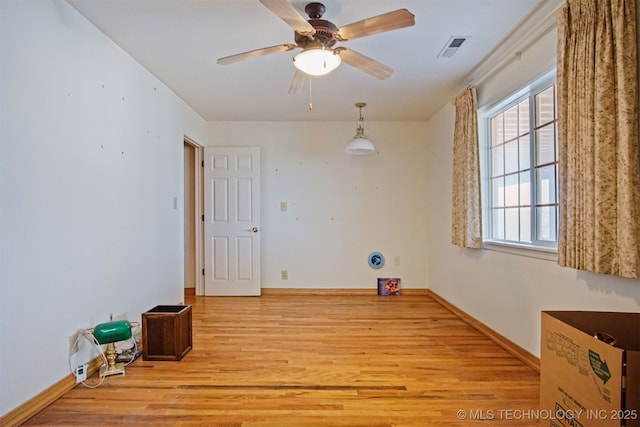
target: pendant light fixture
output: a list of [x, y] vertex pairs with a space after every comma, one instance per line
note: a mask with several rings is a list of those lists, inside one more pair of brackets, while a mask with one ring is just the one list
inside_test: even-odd
[[362, 115], [362, 109], [367, 104], [363, 102], [359, 102], [354, 105], [359, 109], [359, 118], [356, 130], [356, 134], [352, 140], [346, 145], [345, 150], [347, 154], [354, 154], [358, 155], [374, 153], [376, 149], [374, 144], [364, 135], [364, 119]]

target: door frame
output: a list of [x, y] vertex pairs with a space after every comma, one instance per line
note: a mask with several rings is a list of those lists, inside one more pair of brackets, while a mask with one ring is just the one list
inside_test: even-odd
[[[204, 295], [204, 277], [203, 273], [204, 265], [204, 250], [203, 246], [204, 242], [203, 223], [202, 219], [203, 211], [203, 174], [204, 146], [199, 144], [192, 139], [185, 135], [183, 139], [185, 144], [194, 148], [194, 162], [193, 166], [194, 180], [194, 216], [193, 220], [196, 225], [194, 240], [195, 246], [194, 250], [195, 258], [195, 269], [194, 273], [195, 281], [195, 295], [200, 296]], [[183, 151], [183, 166], [184, 164], [184, 149]], [[185, 196], [183, 193], [183, 207]], [[183, 178], [186, 172], [183, 169]], [[184, 219], [183, 221], [183, 230], [184, 228]], [[184, 252], [184, 243], [182, 246]]]

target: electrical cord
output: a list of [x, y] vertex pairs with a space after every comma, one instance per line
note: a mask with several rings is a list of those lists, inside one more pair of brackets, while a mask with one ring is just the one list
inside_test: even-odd
[[136, 341], [133, 327], [136, 326], [135, 333], [137, 333], [140, 331], [141, 327], [139, 323], [137, 322], [130, 322], [130, 323], [132, 327], [130, 340], [132, 340], [134, 345], [134, 350], [132, 354], [131, 358], [127, 363], [126, 361], [125, 366], [127, 366], [131, 364], [137, 358], [138, 348], [137, 339]]
[[[93, 344], [103, 360], [103, 366], [107, 366], [108, 362], [103, 350], [101, 346], [93, 334], [90, 329], [84, 329], [79, 331], [73, 344], [71, 348], [76, 348], [79, 343], [80, 338], [84, 338], [86, 340], [91, 344]], [[99, 382], [95, 385], [91, 385], [87, 384], [84, 380], [80, 381], [85, 387], [90, 388], [96, 388], [100, 386], [104, 380], [104, 377], [101, 377]], [[77, 381], [78, 376], [76, 372], [71, 365], [71, 352], [69, 355], [68, 361], [70, 372], [73, 374]], [[87, 335], [91, 337], [91, 339], [88, 338]]]

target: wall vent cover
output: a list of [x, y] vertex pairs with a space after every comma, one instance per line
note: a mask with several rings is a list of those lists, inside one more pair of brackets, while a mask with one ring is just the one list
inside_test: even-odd
[[446, 43], [443, 48], [437, 56], [438, 57], [446, 58], [450, 58], [454, 56], [465, 42], [471, 37], [468, 36], [452, 36]]

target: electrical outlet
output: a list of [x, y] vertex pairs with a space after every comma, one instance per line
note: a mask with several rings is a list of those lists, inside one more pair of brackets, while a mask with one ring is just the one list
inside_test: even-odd
[[288, 271], [286, 270], [281, 270], [281, 280], [288, 280]]
[[77, 352], [78, 352], [78, 332], [75, 333], [69, 337], [69, 354], [73, 354]]
[[285, 202], [281, 202], [280, 205], [280, 210], [283, 212], [287, 211], [287, 203]]
[[84, 364], [82, 365], [77, 365], [75, 375], [76, 379], [76, 383], [84, 382], [87, 378], [87, 372], [88, 364]]

